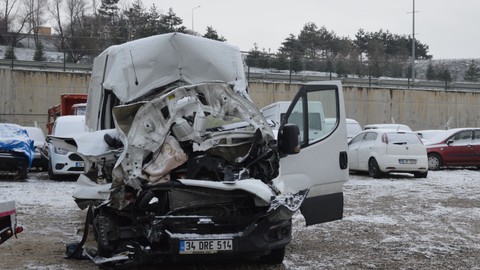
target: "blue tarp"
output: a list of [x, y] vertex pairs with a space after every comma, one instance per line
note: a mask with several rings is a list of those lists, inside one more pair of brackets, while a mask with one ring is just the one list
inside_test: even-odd
[[14, 152], [23, 153], [28, 159], [30, 168], [32, 163], [34, 155], [34, 141], [29, 138], [27, 131], [20, 126], [15, 124], [0, 124], [0, 149]]

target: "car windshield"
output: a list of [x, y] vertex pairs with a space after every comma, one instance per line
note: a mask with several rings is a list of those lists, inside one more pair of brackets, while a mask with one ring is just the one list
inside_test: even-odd
[[29, 137], [25, 130], [16, 125], [12, 124], [0, 124], [0, 138], [17, 139], [22, 140]]
[[421, 140], [419, 138], [416, 134], [410, 133], [387, 133], [388, 139], [388, 143], [391, 144], [422, 144]]
[[64, 137], [67, 136], [67, 137], [73, 134], [77, 134], [85, 132], [84, 122], [82, 118], [79, 118], [75, 119], [68, 119], [68, 121], [64, 121], [58, 122], [55, 125], [53, 133], [54, 136]]
[[23, 127], [26, 129], [29, 136], [31, 138], [36, 141], [44, 142], [45, 141], [45, 137], [41, 129], [33, 127]]

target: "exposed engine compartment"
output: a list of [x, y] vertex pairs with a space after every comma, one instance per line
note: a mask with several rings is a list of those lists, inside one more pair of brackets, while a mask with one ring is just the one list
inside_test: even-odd
[[[130, 202], [125, 197], [125, 191], [139, 192], [150, 186], [174, 180], [187, 179], [228, 182], [246, 179], [257, 179], [267, 184], [278, 175], [279, 159], [271, 130], [256, 108], [243, 97], [235, 93], [229, 85], [224, 83], [207, 83], [181, 87], [151, 100], [114, 107], [113, 114], [119, 135], [115, 140], [116, 146], [122, 146], [118, 150], [118, 159], [99, 164], [102, 178], [111, 179], [115, 194], [112, 198], [111, 205], [120, 210]], [[110, 172], [104, 168], [112, 168], [110, 164], [116, 164]]]

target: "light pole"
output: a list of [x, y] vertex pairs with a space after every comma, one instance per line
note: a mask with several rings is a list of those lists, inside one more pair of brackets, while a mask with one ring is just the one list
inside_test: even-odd
[[413, 0], [413, 4], [412, 21], [412, 66], [411, 71], [412, 83], [414, 83], [415, 79], [415, 49], [416, 45], [415, 36], [415, 0]]
[[201, 7], [200, 5], [198, 6], [197, 6], [193, 8], [192, 9], [192, 34], [194, 34], [194, 10]]

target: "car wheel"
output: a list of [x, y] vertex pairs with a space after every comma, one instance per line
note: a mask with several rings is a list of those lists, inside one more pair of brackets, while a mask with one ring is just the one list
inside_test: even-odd
[[429, 170], [437, 170], [441, 168], [442, 162], [441, 158], [438, 154], [432, 153], [433, 154], [428, 154], [428, 164]]
[[23, 159], [23, 160], [18, 166], [18, 178], [19, 180], [23, 180], [27, 179], [28, 175], [28, 161], [27, 159]]
[[53, 170], [52, 169], [52, 165], [50, 161], [48, 163], [48, 173], [50, 180], [58, 180], [58, 175], [54, 174]]
[[271, 250], [270, 254], [260, 257], [260, 262], [266, 264], [281, 264], [283, 261], [285, 253], [285, 247], [281, 248]]
[[428, 171], [426, 172], [420, 172], [414, 173], [414, 177], [417, 178], [427, 178], [428, 172]]
[[380, 178], [384, 175], [383, 174], [380, 169], [376, 160], [374, 159], [376, 158], [370, 158], [368, 162], [368, 172], [370, 177], [376, 178]]

